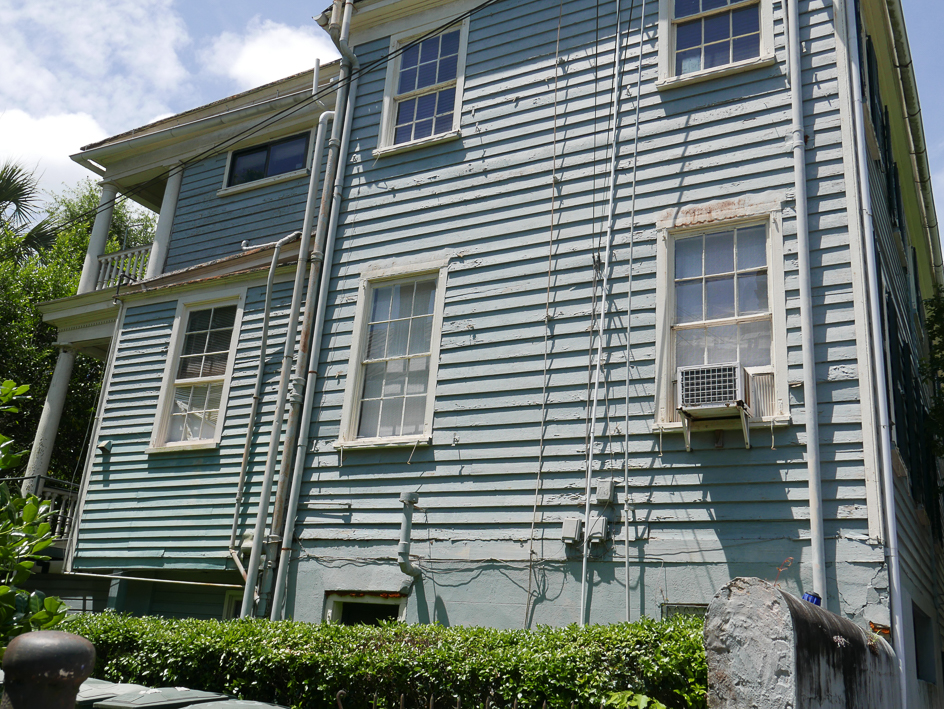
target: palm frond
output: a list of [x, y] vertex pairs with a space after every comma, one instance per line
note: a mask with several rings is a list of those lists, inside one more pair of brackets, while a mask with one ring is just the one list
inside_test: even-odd
[[7, 161], [0, 166], [0, 220], [14, 228], [18, 228], [29, 222], [34, 215], [38, 208], [40, 195], [37, 181], [33, 174], [20, 165], [11, 161]]

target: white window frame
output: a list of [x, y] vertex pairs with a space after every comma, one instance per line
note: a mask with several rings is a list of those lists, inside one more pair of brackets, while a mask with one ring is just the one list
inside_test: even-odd
[[[235, 147], [227, 153], [221, 188], [216, 193], [218, 197], [222, 197], [240, 193], [296, 179], [310, 175], [316, 135], [316, 129], [303, 127], [277, 136], [269, 136], [264, 139]], [[309, 132], [305, 167], [300, 169], [235, 185], [228, 184], [234, 154], [273, 143], [305, 133]]]
[[[681, 85], [749, 70], [762, 66], [769, 66], [776, 63], [774, 44], [773, 0], [744, 0], [731, 7], [746, 6], [752, 4], [759, 4], [760, 12], [760, 52], [758, 57], [677, 76], [675, 72], [675, 37], [674, 0], [660, 0], [658, 33], [659, 41], [659, 69], [657, 87], [661, 88]], [[683, 19], [687, 21], [706, 14], [700, 13]], [[723, 11], [729, 11], [730, 7]]]
[[[391, 267], [367, 271], [360, 278], [358, 296], [338, 440], [334, 444], [334, 448], [359, 448], [427, 445], [431, 443], [433, 415], [440, 349], [447, 271], [446, 264], [440, 261], [434, 263]], [[420, 280], [430, 276], [436, 276], [436, 289], [430, 347], [430, 359], [424, 427], [422, 434], [369, 438], [357, 438], [357, 428], [359, 421], [361, 392], [363, 387], [363, 356], [367, 338], [367, 326], [374, 289], [394, 283]]]
[[[215, 449], [219, 446], [225, 421], [225, 417], [244, 308], [246, 288], [238, 288], [216, 293], [209, 298], [205, 295], [194, 295], [178, 300], [172, 332], [167, 351], [168, 355], [162, 380], [161, 391], [158, 402], [148, 454], [188, 450]], [[173, 405], [176, 382], [176, 374], [183, 345], [186, 327], [191, 312], [228, 305], [236, 305], [236, 315], [233, 327], [233, 337], [224, 374], [217, 378], [223, 381], [218, 420], [215, 435], [212, 439], [204, 439], [192, 441], [168, 441], [167, 437]]]
[[[467, 18], [460, 23], [452, 26], [439, 34], [444, 34], [451, 31], [457, 27], [460, 31], [455, 90], [455, 104], [453, 114], [453, 125], [450, 131], [399, 144], [394, 144], [394, 136], [397, 108], [396, 97], [400, 66], [400, 54], [387, 63], [387, 68], [377, 149], [372, 152], [374, 157], [401, 152], [461, 137], [460, 125], [469, 31], [469, 19]], [[441, 24], [433, 23], [426, 26], [391, 36], [389, 50], [391, 54], [399, 51], [402, 47], [436, 29]]]
[[[772, 350], [770, 367], [773, 373], [778, 410], [774, 415], [752, 420], [751, 425], [784, 425], [790, 423], [790, 410], [786, 334], [787, 328], [783, 262], [782, 212], [778, 209], [747, 213], [722, 220], [679, 226], [663, 226], [657, 244], [657, 264], [658, 288], [656, 308], [656, 385], [655, 428], [665, 431], [683, 428], [683, 424], [675, 419], [673, 413], [677, 404], [673, 385], [676, 375], [674, 324], [676, 307], [675, 286], [675, 244], [677, 239], [761, 224], [767, 227], [768, 303], [770, 308], [772, 328]], [[717, 419], [705, 424], [713, 428], [724, 428]], [[711, 210], [695, 208], [692, 213], [705, 213]], [[740, 427], [740, 422], [732, 418], [731, 427]]]
[[323, 621], [340, 625], [343, 612], [343, 603], [348, 602], [393, 606], [397, 606], [397, 620], [405, 622], [406, 614], [407, 597], [403, 595], [393, 598], [385, 598], [375, 592], [366, 592], [362, 594], [356, 593], [330, 593], [326, 596]]

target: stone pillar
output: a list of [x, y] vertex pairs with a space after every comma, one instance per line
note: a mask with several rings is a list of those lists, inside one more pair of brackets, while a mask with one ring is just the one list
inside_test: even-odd
[[87, 639], [69, 633], [57, 631], [34, 631], [15, 637], [6, 649], [2, 664], [4, 674], [3, 697], [0, 709], [74, 709], [79, 686], [90, 676], [95, 664], [95, 648]]
[[74, 363], [76, 354], [74, 350], [66, 348], [60, 352], [45, 401], [25, 473], [26, 478], [22, 487], [24, 493], [36, 494], [39, 478], [47, 473]]
[[101, 196], [98, 211], [94, 222], [79, 284], [76, 294], [80, 294], [95, 290], [100, 265], [98, 259], [104, 252], [111, 223], [114, 205], [117, 194], [117, 188], [113, 183], [103, 182]]
[[151, 279], [160, 276], [163, 272], [163, 268], [165, 263], [183, 175], [183, 167], [178, 165], [172, 169], [166, 184], [154, 239], [149, 257], [145, 279]]

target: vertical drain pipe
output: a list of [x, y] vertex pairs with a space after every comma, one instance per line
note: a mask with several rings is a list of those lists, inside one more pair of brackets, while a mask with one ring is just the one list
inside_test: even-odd
[[903, 616], [895, 496], [895, 483], [891, 457], [890, 420], [887, 395], [888, 390], [882, 343], [880, 289], [874, 232], [864, 126], [864, 110], [861, 79], [861, 61], [857, 36], [853, 34], [858, 24], [853, 18], [847, 21], [848, 34], [847, 41], [850, 59], [853, 100], [853, 124], [856, 141], [857, 173], [862, 214], [862, 236], [864, 240], [868, 281], [870, 319], [872, 346], [872, 368], [875, 372], [884, 504], [884, 513], [886, 524], [885, 556], [889, 577], [893, 643], [898, 660], [901, 707], [907, 707], [907, 661], [904, 649]]
[[792, 125], [797, 235], [798, 272], [799, 281], [803, 370], [803, 381], [809, 497], [810, 523], [813, 571], [813, 591], [822, 598], [823, 606], [827, 608], [827, 598], [819, 442], [818, 411], [815, 364], [815, 348], [812, 305], [808, 205], [807, 196], [805, 142], [799, 28], [799, 0], [788, 0], [788, 47], [792, 116]]
[[583, 531], [580, 616], [579, 625], [584, 626], [587, 621], [587, 607], [589, 543], [589, 528], [596, 422], [599, 385], [603, 359], [603, 342], [605, 335], [605, 318], [612, 242], [613, 238], [616, 166], [617, 156], [618, 108], [622, 68], [619, 61], [619, 54], [621, 35], [620, 0], [616, 0], [614, 47], [614, 76], [612, 90], [612, 121], [611, 158], [609, 180], [608, 210], [606, 232], [606, 245], [603, 269], [603, 278], [598, 327], [597, 360], [592, 387], [592, 397], [585, 488], [585, 505]]
[[412, 564], [410, 557], [412, 518], [414, 507], [418, 501], [418, 493], [404, 492], [398, 497], [403, 504], [403, 513], [401, 521], [400, 539], [398, 547], [398, 564], [401, 571], [405, 574], [415, 578], [420, 577], [421, 573], [420, 569]]

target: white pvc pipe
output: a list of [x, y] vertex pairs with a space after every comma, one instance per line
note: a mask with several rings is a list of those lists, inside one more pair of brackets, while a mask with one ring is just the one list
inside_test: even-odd
[[400, 540], [398, 546], [398, 564], [401, 572], [415, 578], [421, 576], [421, 570], [412, 564], [410, 556], [412, 521], [413, 510], [418, 500], [418, 494], [407, 492], [401, 494], [399, 498], [403, 505], [403, 512], [401, 520]]
[[799, 30], [799, 0], [788, 0], [787, 24], [789, 28], [788, 47], [791, 98], [797, 237], [797, 245], [803, 372], [803, 383], [805, 418], [812, 562], [813, 570], [813, 591], [822, 598], [823, 608], [828, 606], [825, 566], [825, 547], [823, 521], [818, 416], [815, 363], [815, 348], [811, 286], [808, 201], [807, 197], [805, 141]]
[[621, 13], [620, 0], [616, 0], [614, 47], [613, 59], [614, 63], [614, 74], [612, 90], [612, 130], [607, 223], [605, 239], [606, 244], [603, 269], [603, 277], [598, 326], [597, 359], [591, 393], [592, 399], [587, 458], [581, 580], [580, 626], [586, 625], [587, 620], [587, 584], [589, 549], [589, 527], [592, 479], [599, 384], [603, 362], [603, 343], [605, 336], [605, 319], [614, 219], [616, 165], [617, 159], [618, 109], [622, 68], [619, 60]]
[[183, 176], [183, 167], [179, 165], [171, 169], [165, 188], [157, 226], [149, 257], [145, 279], [155, 278], [163, 273], [163, 269], [167, 254]]
[[898, 550], [895, 484], [891, 453], [890, 416], [888, 407], [886, 370], [883, 353], [881, 293], [875, 244], [873, 217], [871, 209], [870, 180], [867, 167], [868, 161], [864, 127], [864, 110], [861, 86], [861, 59], [859, 55], [858, 38], [855, 34], [856, 23], [852, 17], [847, 23], [848, 31], [847, 41], [850, 61], [853, 98], [853, 124], [856, 141], [857, 177], [860, 193], [862, 227], [867, 269], [872, 349], [872, 369], [875, 375], [875, 398], [878, 414], [885, 519], [886, 523], [885, 556], [888, 569], [893, 642], [899, 664], [899, 686], [902, 707], [907, 707], [907, 662], [904, 641], [900, 567]]

